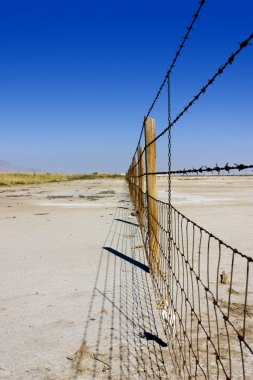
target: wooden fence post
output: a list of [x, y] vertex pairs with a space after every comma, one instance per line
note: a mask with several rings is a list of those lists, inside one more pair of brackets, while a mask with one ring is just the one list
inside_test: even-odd
[[134, 196], [134, 186], [133, 184], [134, 178], [133, 179], [134, 174], [133, 165], [134, 167], [134, 162], [132, 159], [131, 168], [131, 178], [130, 176], [131, 180], [131, 197], [133, 202]]
[[137, 209], [137, 200], [138, 196], [137, 185], [137, 179], [138, 181], [137, 174], [138, 176], [137, 169], [137, 162], [136, 158], [134, 158], [133, 163], [133, 201], [135, 212]]
[[[153, 274], [155, 274], [159, 271], [160, 263], [159, 235], [158, 213], [157, 201], [157, 184], [156, 175], [146, 175], [146, 185], [148, 213], [148, 225], [149, 247], [149, 262], [152, 269]], [[146, 152], [145, 156], [146, 160], [146, 173], [156, 173], [156, 141], [146, 148]], [[155, 125], [155, 120], [151, 118], [145, 118], [145, 145], [147, 146], [150, 142], [154, 140], [156, 136]]]
[[145, 184], [144, 169], [144, 158], [143, 149], [140, 145], [138, 148], [138, 172], [139, 176], [138, 180], [139, 192], [139, 198], [138, 200], [139, 204], [138, 208], [139, 212], [139, 220], [141, 228], [143, 228], [145, 223], [144, 204], [144, 193], [145, 189], [144, 188]]

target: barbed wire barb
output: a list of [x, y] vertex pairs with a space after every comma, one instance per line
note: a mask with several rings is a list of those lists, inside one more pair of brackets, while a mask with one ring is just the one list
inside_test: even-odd
[[[172, 128], [182, 117], [193, 105], [198, 100], [215, 81], [218, 77], [224, 73], [224, 71], [228, 66], [229, 65], [233, 63], [236, 56], [244, 49], [249, 45], [249, 43], [253, 38], [253, 34], [251, 34], [248, 38], [241, 43], [239, 47], [235, 52], [231, 54], [225, 63], [221, 66], [220, 66], [216, 72], [207, 82], [201, 89], [183, 109], [175, 118], [170, 124], [170, 128]], [[149, 144], [144, 146], [142, 154], [143, 155], [147, 148], [155, 142], [160, 138], [168, 131], [169, 127], [168, 125], [161, 133], [157, 135], [155, 139], [151, 140]], [[137, 162], [136, 166], [137, 164], [138, 166], [138, 160]]]
[[[195, 23], [198, 18], [202, 8], [206, 2], [208, 0], [201, 0], [199, 4], [199, 6], [197, 10], [194, 14], [191, 23], [187, 28], [187, 32], [183, 37], [182, 41], [179, 46], [178, 50], [176, 52], [171, 64], [168, 69], [164, 78], [159, 88], [153, 101], [146, 114], [146, 118], [150, 116], [151, 112], [155, 105], [172, 71], [175, 67], [182, 50], [184, 47], [186, 42], [189, 38], [190, 33], [193, 29], [193, 27]], [[138, 141], [135, 152], [134, 151], [133, 160], [137, 152], [138, 148], [140, 144], [144, 129], [144, 121], [141, 128], [141, 130], [140, 135]]]
[[145, 173], [142, 175], [165, 175], [174, 174], [172, 175], [181, 174], [185, 175], [188, 174], [209, 173], [225, 171], [228, 173], [232, 170], [238, 170], [239, 172], [243, 170], [253, 169], [253, 164], [248, 165], [244, 164], [235, 164], [232, 166], [227, 163], [226, 164], [226, 165], [222, 167], [217, 165], [213, 167], [211, 167], [203, 166], [199, 168], [183, 169], [172, 171], [158, 171], [154, 173]]

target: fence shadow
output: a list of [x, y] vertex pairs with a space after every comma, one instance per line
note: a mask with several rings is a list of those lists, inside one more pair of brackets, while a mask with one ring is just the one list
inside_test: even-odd
[[155, 301], [152, 284], [142, 242], [140, 231], [135, 218], [131, 216], [131, 206], [126, 193], [115, 212], [114, 219], [104, 246], [101, 251], [98, 268], [89, 310], [87, 316], [82, 343], [73, 360], [73, 379], [95, 379], [99, 378], [110, 379], [170, 379], [172, 368], [168, 368], [169, 359], [169, 350], [163, 332]]
[[109, 252], [132, 264], [148, 273], [149, 273], [149, 269], [148, 266], [120, 252], [110, 247], [103, 247], [104, 250]]

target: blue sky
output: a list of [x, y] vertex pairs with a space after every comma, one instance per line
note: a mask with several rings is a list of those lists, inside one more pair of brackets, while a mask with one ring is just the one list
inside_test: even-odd
[[[199, 3], [194, 0], [106, 0], [0, 0], [0, 159], [24, 166], [55, 172], [126, 172], [135, 149], [144, 117]], [[252, 163], [253, 61], [253, 46], [248, 46], [236, 60], [173, 129], [173, 169], [186, 167], [231, 163]], [[233, 1], [208, 0], [205, 4], [172, 75], [172, 120], [227, 58], [253, 31], [253, 4], [251, 0]], [[166, 93], [164, 91], [151, 116], [156, 119], [158, 132], [166, 128]], [[158, 141], [158, 170], [167, 169], [167, 136]]]

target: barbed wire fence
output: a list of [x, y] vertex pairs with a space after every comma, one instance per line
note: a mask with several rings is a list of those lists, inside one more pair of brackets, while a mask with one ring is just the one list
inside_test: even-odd
[[[176, 170], [172, 170], [171, 157], [171, 129], [225, 71], [228, 66], [234, 63], [235, 59], [250, 43], [253, 38], [253, 34], [246, 38], [180, 112], [172, 121], [171, 117], [170, 102], [170, 81], [172, 72], [206, 0], [202, 0], [183, 39], [154, 99], [144, 119], [137, 145], [127, 175], [131, 197], [139, 223], [159, 309], [172, 359], [178, 378], [189, 379], [193, 378], [206, 379], [251, 379], [253, 375], [253, 288], [252, 284], [253, 266], [253, 259], [229, 245], [179, 212], [171, 203], [171, 176], [176, 175], [194, 175], [248, 171], [253, 168], [252, 164], [228, 164]], [[167, 87], [168, 124], [156, 137], [155, 133], [155, 121], [149, 117], [162, 92]], [[168, 140], [168, 171], [156, 171], [156, 141], [167, 133]], [[158, 174], [168, 177], [168, 202], [158, 200], [156, 183]], [[143, 148], [139, 145], [144, 134], [145, 144]]]

